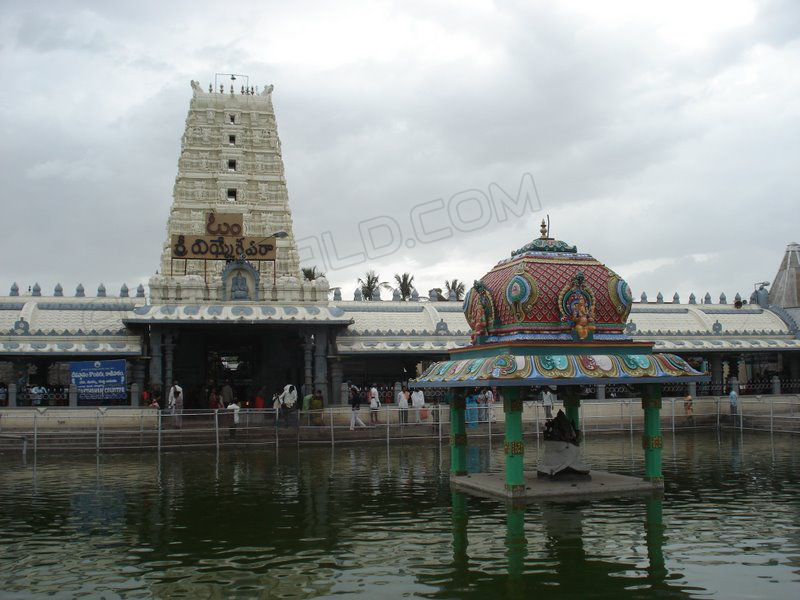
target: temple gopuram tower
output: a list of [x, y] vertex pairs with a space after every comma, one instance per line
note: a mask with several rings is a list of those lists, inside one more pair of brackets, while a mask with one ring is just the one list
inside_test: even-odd
[[[196, 80], [191, 82], [193, 93], [186, 121], [159, 272], [149, 281], [152, 301], [222, 301], [238, 299], [265, 301], [322, 301], [327, 299], [328, 285], [324, 278], [302, 284], [281, 151], [272, 101], [272, 84], [259, 91], [235, 83], [209, 85], [205, 91]], [[250, 276], [243, 272], [249, 286], [248, 297], [230, 298], [231, 284], [225, 281], [225, 272], [233, 260], [243, 260], [255, 268], [257, 274]]]

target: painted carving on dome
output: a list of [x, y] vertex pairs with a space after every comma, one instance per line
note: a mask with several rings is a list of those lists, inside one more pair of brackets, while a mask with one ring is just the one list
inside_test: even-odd
[[466, 316], [472, 330], [471, 340], [474, 343], [478, 337], [487, 335], [489, 328], [493, 326], [495, 322], [496, 314], [490, 291], [482, 281], [475, 281], [468, 295], [470, 301], [466, 311]]
[[486, 369], [489, 376], [496, 379], [516, 379], [529, 377], [532, 371], [529, 363], [524, 356], [516, 356], [505, 354], [494, 357], [488, 361]]
[[530, 314], [532, 309], [539, 297], [539, 290], [536, 282], [531, 275], [522, 270], [513, 275], [506, 286], [505, 295], [506, 300], [509, 305], [516, 320], [521, 321], [525, 320]]
[[[436, 368], [436, 372], [432, 375], [438, 377], [443, 377], [453, 363], [450, 361], [446, 361], [439, 364], [438, 368]], [[436, 365], [433, 366], [436, 367]]]
[[464, 367], [463, 363], [459, 361], [455, 361], [447, 371], [445, 377], [449, 379], [454, 377]]
[[567, 356], [563, 355], [541, 355], [534, 357], [534, 362], [537, 369], [543, 376], [564, 378], [574, 376], [576, 371], [573, 362], [569, 360]]
[[617, 275], [613, 275], [608, 281], [608, 290], [610, 299], [622, 321], [626, 321], [631, 310], [633, 301], [632, 293], [627, 283]]
[[530, 252], [550, 252], [573, 253], [577, 253], [577, 246], [571, 246], [560, 240], [538, 238], [511, 253], [512, 257]]
[[465, 367], [460, 374], [459, 379], [464, 380], [473, 377], [477, 377], [477, 375], [486, 360], [485, 358], [480, 358], [467, 361]]
[[662, 371], [669, 375], [693, 375], [698, 373], [683, 359], [673, 354], [658, 354], [653, 357], [657, 360]]
[[591, 377], [609, 376], [613, 377], [618, 375], [618, 370], [616, 364], [609, 355], [577, 355], [577, 360], [582, 373]]
[[582, 272], [578, 272], [559, 294], [559, 307], [562, 322], [568, 323], [572, 328], [574, 338], [581, 341], [591, 341], [592, 333], [595, 329], [594, 319], [595, 300], [593, 290], [585, 283], [585, 276]]

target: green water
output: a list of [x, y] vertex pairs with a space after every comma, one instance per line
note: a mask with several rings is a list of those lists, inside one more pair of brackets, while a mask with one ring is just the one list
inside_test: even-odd
[[[507, 508], [505, 503], [453, 494], [448, 483], [448, 448], [435, 445], [377, 446], [239, 451], [108, 455], [40, 455], [35, 462], [6, 450], [0, 457], [0, 598], [308, 598], [332, 596], [378, 598], [651, 598], [655, 597], [730, 598], [800, 598], [800, 484], [798, 476], [800, 437], [703, 433], [665, 437], [664, 464], [667, 488], [663, 497], [534, 504], [522, 510]], [[639, 437], [589, 437], [584, 454], [594, 467], [639, 476], [643, 470]], [[469, 459], [472, 470], [503, 470], [502, 443], [472, 448]], [[526, 460], [532, 465], [537, 455], [536, 439], [527, 439]]]

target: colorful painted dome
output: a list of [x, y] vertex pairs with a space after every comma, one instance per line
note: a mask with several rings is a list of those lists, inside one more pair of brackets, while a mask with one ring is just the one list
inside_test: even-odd
[[512, 253], [510, 258], [502, 261], [472, 286], [464, 300], [465, 315], [473, 331], [473, 343], [489, 343], [519, 340], [570, 340], [582, 342], [624, 339], [623, 331], [632, 305], [632, 294], [626, 282], [610, 269], [588, 254], [578, 253], [575, 247], [547, 237], [547, 229], [543, 221], [542, 236]]

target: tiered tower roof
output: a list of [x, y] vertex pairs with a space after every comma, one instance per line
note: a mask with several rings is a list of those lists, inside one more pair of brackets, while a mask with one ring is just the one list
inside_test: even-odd
[[[289, 235], [278, 250], [277, 275], [299, 275], [299, 261], [294, 241], [281, 148], [272, 101], [272, 86], [267, 86], [260, 93], [240, 88], [202, 90], [198, 82], [192, 81], [193, 94], [187, 116], [173, 194], [173, 202], [167, 226], [168, 233], [161, 259], [161, 274], [203, 274], [203, 261], [186, 261], [187, 265], [173, 265], [170, 250], [171, 235], [176, 234], [204, 235], [206, 230], [205, 212], [212, 211], [243, 214], [243, 236], [264, 236], [284, 230]], [[220, 260], [205, 265], [205, 269], [219, 275], [226, 261]]]

